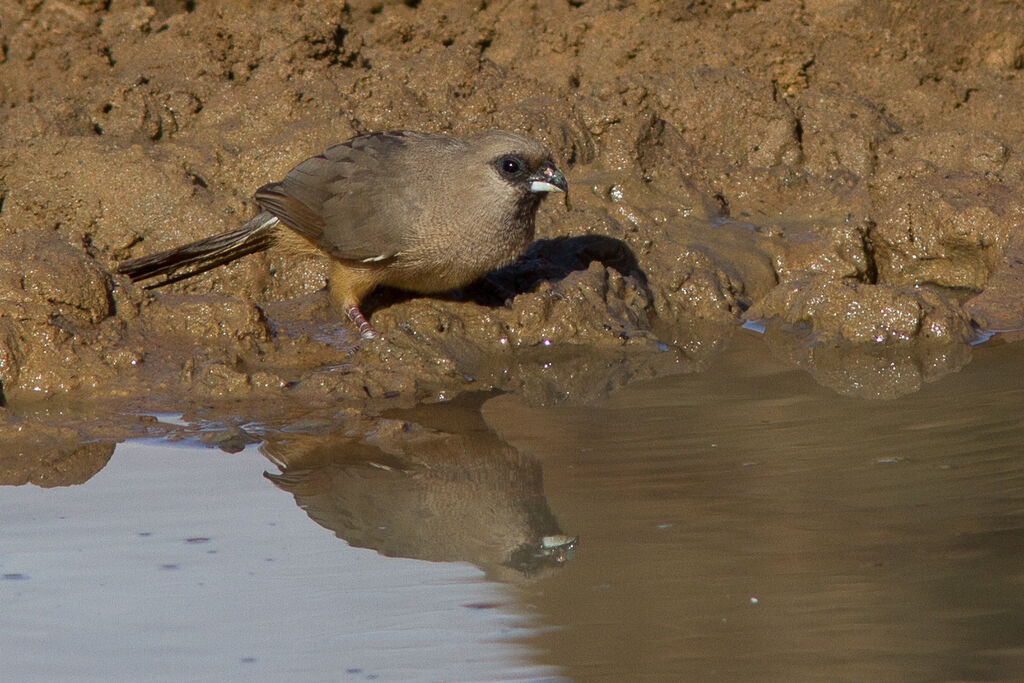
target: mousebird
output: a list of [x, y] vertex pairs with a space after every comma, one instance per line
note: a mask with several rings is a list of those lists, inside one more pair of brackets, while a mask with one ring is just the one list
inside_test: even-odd
[[567, 192], [567, 182], [544, 145], [527, 137], [503, 131], [489, 131], [464, 140], [441, 135], [403, 131], [392, 131], [356, 136], [298, 164], [281, 180], [260, 187], [253, 196], [263, 211], [238, 229], [119, 264], [118, 271], [136, 281], [163, 275], [169, 276], [149, 288], [157, 287], [192, 276], [241, 257], [276, 246], [301, 255], [324, 255], [330, 262], [328, 285], [331, 299], [344, 310], [365, 339], [375, 337], [375, 330], [359, 309], [362, 298], [380, 284], [421, 293], [434, 293], [458, 288], [515, 259], [534, 238], [536, 212], [541, 200], [548, 192]]

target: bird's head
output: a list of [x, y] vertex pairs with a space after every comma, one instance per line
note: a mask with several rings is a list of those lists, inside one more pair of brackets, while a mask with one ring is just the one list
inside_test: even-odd
[[521, 135], [500, 131], [490, 131], [481, 134], [472, 139], [477, 151], [477, 158], [488, 166], [490, 181], [513, 190], [513, 195], [520, 200], [526, 199], [535, 206], [541, 198], [552, 192], [566, 193], [568, 189], [567, 180], [555, 165], [550, 152], [543, 144]]

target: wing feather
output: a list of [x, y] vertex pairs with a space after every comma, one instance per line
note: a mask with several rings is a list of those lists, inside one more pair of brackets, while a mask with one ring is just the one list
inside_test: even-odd
[[[411, 230], [419, 198], [408, 196], [409, 190], [400, 178], [410, 172], [408, 158], [419, 158], [415, 152], [409, 154], [407, 148], [434, 136], [393, 131], [360, 136], [329, 148], [323, 153], [305, 160], [289, 172], [281, 182], [267, 184], [254, 194], [262, 208], [277, 217], [282, 223], [305, 237], [322, 250], [339, 260], [371, 263], [389, 260], [407, 247], [415, 236]], [[429, 174], [434, 169], [422, 169]]]

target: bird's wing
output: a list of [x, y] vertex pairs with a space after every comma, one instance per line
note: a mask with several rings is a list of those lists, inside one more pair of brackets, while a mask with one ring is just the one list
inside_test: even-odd
[[324, 230], [324, 223], [322, 217], [317, 212], [302, 201], [291, 195], [283, 182], [276, 182], [265, 185], [257, 190], [255, 197], [263, 209], [272, 214], [289, 227], [315, 243], [322, 238]]
[[390, 259], [407, 247], [414, 234], [413, 226], [420, 201], [408, 187], [417, 183], [409, 176], [409, 145], [417, 146], [426, 137], [410, 133], [390, 132], [359, 136], [304, 161], [289, 172], [283, 181], [266, 185], [256, 192], [255, 197], [262, 207], [324, 251], [339, 260], [373, 262]]

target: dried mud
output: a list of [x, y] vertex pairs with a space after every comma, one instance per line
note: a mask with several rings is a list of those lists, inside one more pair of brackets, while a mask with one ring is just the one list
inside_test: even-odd
[[[837, 391], [873, 397], [897, 396], [964, 366], [979, 334], [1024, 328], [1023, 132], [1018, 117], [1024, 106], [1024, 10], [1014, 3], [753, 0], [738, 2], [307, 2], [43, 2], [6, 2], [0, 11], [0, 384], [7, 443], [17, 443], [20, 419], [10, 409], [39, 397], [67, 396], [176, 406], [233, 401], [351, 406], [352, 415], [494, 389], [516, 392], [535, 403], [590, 400], [637, 378], [696, 370], [746, 324], [763, 327], [772, 349]], [[519, 262], [458, 293], [428, 298], [378, 291], [368, 306], [383, 339], [361, 343], [326, 302], [323, 264], [277, 254], [258, 255], [161, 290], [148, 291], [114, 274], [120, 261], [238, 226], [257, 210], [249, 194], [303, 159], [356, 133], [392, 127], [467, 134], [487, 127], [517, 130], [547, 142], [572, 184], [568, 202], [547, 202], [538, 219], [538, 241]], [[40, 420], [40, 433], [61, 441], [59, 421]]]

